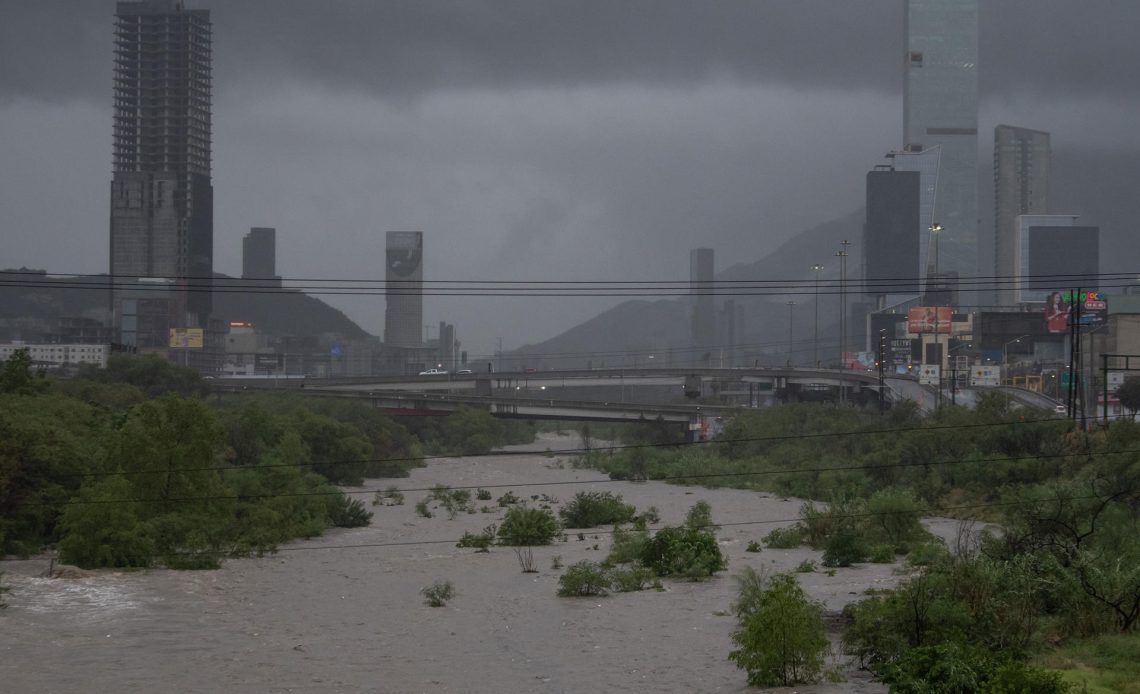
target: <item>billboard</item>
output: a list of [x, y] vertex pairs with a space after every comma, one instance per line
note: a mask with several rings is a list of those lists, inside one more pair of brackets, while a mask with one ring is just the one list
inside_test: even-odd
[[951, 333], [952, 319], [952, 307], [913, 307], [908, 309], [907, 322], [907, 332], [911, 334], [921, 334], [938, 333], [947, 334]]
[[996, 366], [975, 366], [970, 368], [970, 385], [973, 387], [995, 387], [1000, 385], [1000, 367]]
[[256, 354], [254, 358], [255, 364], [255, 370], [260, 371], [275, 371], [281, 369], [283, 362], [282, 355], [278, 354]]
[[201, 328], [171, 328], [169, 331], [169, 348], [195, 349], [201, 349], [204, 345], [204, 330]]
[[923, 364], [919, 370], [919, 383], [922, 385], [939, 385], [941, 378], [940, 369], [940, 365], [935, 365]]
[[1082, 327], [1094, 327], [1105, 324], [1107, 317], [1107, 301], [1105, 295], [1098, 291], [1066, 292], [1054, 291], [1049, 294], [1044, 311], [1044, 319], [1049, 333], [1065, 333], [1075, 320]]

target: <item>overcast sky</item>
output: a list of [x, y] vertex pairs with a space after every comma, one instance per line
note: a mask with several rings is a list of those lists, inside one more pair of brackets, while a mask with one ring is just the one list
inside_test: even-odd
[[[382, 279], [385, 230], [423, 230], [426, 279], [687, 280], [689, 248], [708, 245], [717, 252], [717, 268], [758, 259], [790, 235], [861, 206], [865, 172], [901, 143], [902, 0], [452, 0], [335, 0], [190, 0], [187, 7], [211, 9], [214, 28], [214, 105], [215, 269], [239, 276], [241, 238], [252, 225], [278, 228], [278, 272], [286, 277]], [[26, 266], [71, 273], [106, 273], [111, 165], [112, 1], [0, 0], [0, 267]], [[999, 122], [1051, 131], [1055, 150], [1140, 152], [1135, 115], [1140, 112], [1140, 4], [1127, 0], [983, 0], [979, 65], [982, 94], [979, 164], [987, 165], [993, 126]], [[424, 323], [454, 322], [464, 349], [480, 354], [548, 338], [611, 305], [615, 300], [426, 298]], [[371, 333], [382, 335], [384, 300], [378, 297], [329, 299]]]

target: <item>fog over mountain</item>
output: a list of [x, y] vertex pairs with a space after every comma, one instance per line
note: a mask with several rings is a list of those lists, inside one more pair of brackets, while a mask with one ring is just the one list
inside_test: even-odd
[[[851, 213], [863, 204], [863, 175], [902, 142], [902, 3], [898, 0], [780, 2], [665, 0], [555, 2], [550, 0], [339, 2], [187, 0], [187, 6], [212, 10], [215, 270], [239, 275], [241, 238], [252, 225], [278, 228], [278, 272], [287, 278], [382, 279], [384, 230], [423, 229], [427, 280], [686, 280], [691, 247], [716, 248], [718, 269], [763, 259], [798, 232]], [[113, 2], [84, 0], [0, 1], [0, 267], [40, 267], [62, 273], [105, 273], [108, 267]], [[1103, 271], [1129, 270], [1140, 249], [1132, 220], [1140, 151], [1133, 115], [1140, 111], [1140, 44], [1133, 40], [1140, 4], [1109, 1], [1012, 0], [981, 3], [979, 163], [989, 163], [993, 125], [1004, 123], [1051, 131], [1055, 148], [1053, 208], [1102, 225]], [[484, 296], [427, 296], [424, 323], [453, 322], [464, 348], [474, 355], [546, 340], [621, 303], [613, 297], [503, 299]], [[377, 296], [331, 296], [326, 298], [371, 334], [382, 333], [384, 302]], [[788, 265], [770, 270], [777, 278], [801, 279], [808, 270]], [[992, 229], [983, 185], [981, 239], [988, 239]]]

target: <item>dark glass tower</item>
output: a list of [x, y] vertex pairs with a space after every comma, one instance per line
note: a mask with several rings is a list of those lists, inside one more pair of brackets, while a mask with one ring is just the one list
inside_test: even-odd
[[[186, 10], [178, 0], [143, 0], [136, 2], [117, 2], [115, 15], [113, 180], [111, 185], [110, 274], [116, 286], [142, 276], [173, 279], [179, 312], [186, 327], [204, 327], [210, 313], [213, 239], [211, 165], [211, 27], [208, 10]], [[113, 310], [118, 310], [116, 292], [112, 293]]]
[[933, 219], [942, 229], [935, 243], [939, 258], [936, 272], [970, 279], [979, 275], [977, 149], [978, 102], [978, 0], [906, 0], [905, 9], [904, 151], [920, 152], [938, 147], [941, 152]]

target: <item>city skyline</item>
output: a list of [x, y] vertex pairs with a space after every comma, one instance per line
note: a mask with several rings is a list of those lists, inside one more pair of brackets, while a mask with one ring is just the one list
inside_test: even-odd
[[[620, 8], [596, 4], [570, 10], [540, 3], [472, 9], [462, 23], [442, 6], [348, 8], [319, 13], [299, 3], [225, 5], [191, 1], [187, 7], [211, 9], [217, 37], [214, 90], [215, 269], [238, 276], [242, 236], [256, 223], [277, 227], [279, 275], [383, 279], [370, 260], [384, 252], [381, 230], [419, 228], [431, 234], [435, 277], [506, 279], [684, 278], [687, 250], [703, 244], [736, 261], [763, 257], [794, 233], [860, 208], [866, 168], [900, 145], [903, 35], [902, 3], [874, 2], [856, 9], [814, 2], [785, 7], [727, 3], [717, 11], [680, 1], [667, 13], [636, 3]], [[113, 3], [72, 3], [64, 22], [43, 7], [12, 4], [0, 36], [6, 64], [22, 70], [0, 72], [0, 106], [6, 126], [22, 134], [2, 145], [11, 169], [0, 192], [0, 227], [10, 241], [0, 264], [96, 273], [106, 269], [107, 169], [111, 44], [106, 27]], [[1057, 181], [1064, 182], [1061, 163], [1077, 154], [1130, 168], [1139, 156], [1128, 117], [1140, 97], [1126, 74], [1134, 48], [1122, 35], [1137, 11], [1096, 4], [1079, 12], [1064, 5], [1017, 2], [980, 8], [980, 130], [1004, 121], [1050, 131], [1068, 150], [1057, 150]], [[495, 316], [493, 300], [426, 297], [424, 319], [451, 321], [472, 351], [489, 353], [500, 336], [512, 346], [544, 339], [615, 304], [613, 299], [529, 302]], [[1065, 207], [1100, 225], [1103, 250], [1119, 263], [1136, 247], [1124, 230], [1097, 218], [1123, 197], [1110, 184]], [[373, 297], [330, 297], [330, 301], [374, 333], [383, 320], [383, 302]], [[73, 50], [47, 60], [38, 49], [59, 34]], [[68, 190], [68, 205], [43, 206], [41, 195], [52, 188]], [[1061, 48], [1049, 36], [1061, 26], [1074, 37]], [[809, 277], [808, 267], [789, 270], [788, 280]], [[1002, 37], [1019, 35], [1016, 48]]]

